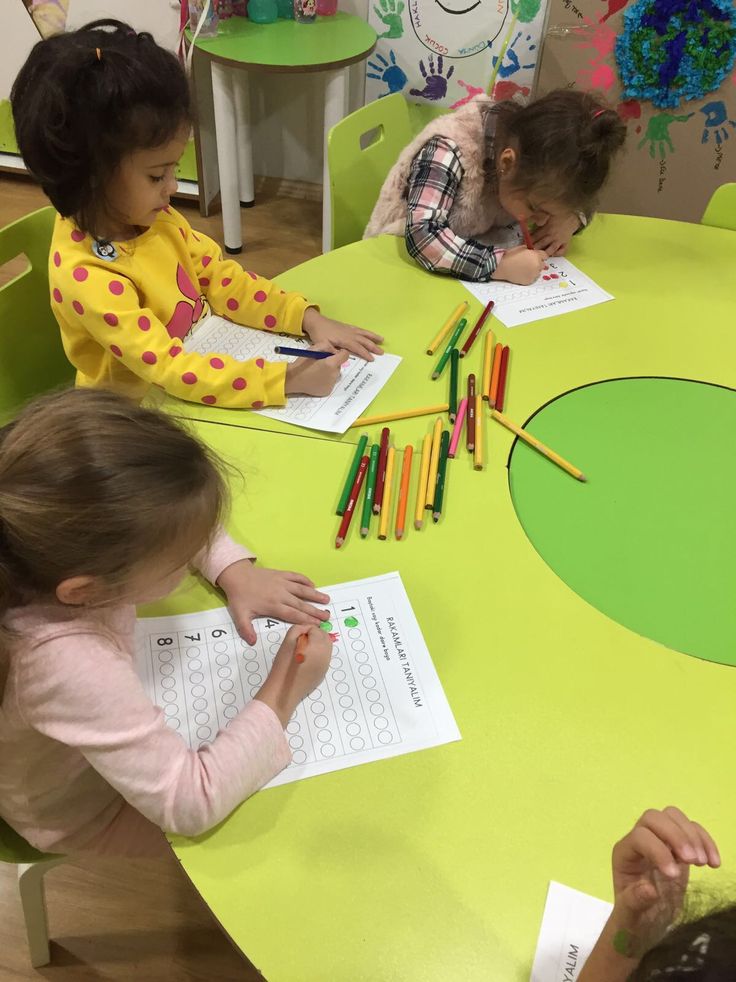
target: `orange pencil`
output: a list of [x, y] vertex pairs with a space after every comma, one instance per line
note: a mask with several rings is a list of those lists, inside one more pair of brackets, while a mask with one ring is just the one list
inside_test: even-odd
[[395, 529], [395, 538], [398, 540], [402, 539], [405, 527], [405, 521], [412, 464], [413, 452], [413, 446], [408, 444], [404, 451], [403, 458], [401, 481], [397, 509]]
[[489, 407], [494, 409], [497, 392], [503, 346], [499, 341], [495, 347], [489, 395]]
[[526, 221], [522, 220], [519, 223], [526, 247], [528, 249], [533, 251], [535, 247], [530, 234]]
[[492, 330], [486, 331], [485, 340], [484, 355], [482, 376], [481, 393], [483, 401], [488, 401], [490, 393], [494, 348], [494, 335]]

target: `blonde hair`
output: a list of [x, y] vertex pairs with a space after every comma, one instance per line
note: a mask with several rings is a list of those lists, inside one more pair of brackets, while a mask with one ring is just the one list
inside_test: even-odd
[[9, 608], [55, 597], [56, 586], [70, 576], [93, 576], [112, 589], [124, 585], [132, 572], [149, 561], [170, 561], [172, 569], [189, 561], [210, 540], [228, 502], [222, 462], [169, 416], [137, 405], [123, 397], [103, 390], [77, 389], [46, 395], [29, 404], [12, 423], [0, 430], [0, 621]]

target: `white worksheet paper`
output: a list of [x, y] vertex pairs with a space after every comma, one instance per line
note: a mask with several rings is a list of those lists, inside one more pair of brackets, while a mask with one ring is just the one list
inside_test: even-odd
[[531, 975], [531, 982], [575, 982], [581, 971], [612, 910], [611, 904], [551, 880], [549, 887], [536, 953]]
[[[342, 434], [363, 412], [379, 393], [402, 360], [399, 356], [386, 353], [369, 362], [352, 354], [343, 367], [340, 380], [328, 397], [290, 396], [284, 408], [267, 408], [256, 411], [261, 415], [308, 428]], [[259, 358], [269, 361], [293, 362], [297, 358], [275, 353], [275, 346], [310, 347], [305, 338], [270, 333], [243, 327], [216, 315], [210, 315], [184, 343], [185, 350], [202, 354], [219, 353], [243, 361]]]
[[490, 300], [494, 301], [493, 315], [507, 327], [511, 328], [571, 311], [583, 309], [615, 298], [605, 291], [567, 259], [561, 257], [546, 260], [546, 268], [534, 284], [523, 286], [495, 280], [485, 283], [479, 283], [462, 280], [463, 285], [484, 305]]
[[[460, 735], [399, 574], [394, 573], [324, 588], [331, 598], [329, 631], [334, 641], [331, 663], [323, 683], [300, 704], [286, 728], [293, 762], [268, 785], [273, 786], [458, 740]], [[254, 623], [259, 638], [252, 647], [238, 636], [226, 607], [204, 612], [138, 620], [137, 671], [152, 701], [163, 708], [168, 725], [179, 732], [193, 750], [213, 741], [218, 731], [225, 728], [262, 685], [289, 626], [276, 618], [262, 618]]]

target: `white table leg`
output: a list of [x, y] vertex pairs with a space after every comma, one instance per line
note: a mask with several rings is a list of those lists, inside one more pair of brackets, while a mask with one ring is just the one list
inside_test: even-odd
[[324, 137], [323, 190], [323, 224], [322, 235], [323, 253], [331, 250], [332, 234], [331, 222], [332, 218], [327, 146], [327, 139], [330, 129], [344, 117], [346, 113], [348, 84], [348, 68], [328, 73], [325, 82]]
[[240, 220], [238, 176], [237, 135], [234, 88], [231, 70], [225, 66], [213, 61], [211, 65], [213, 105], [214, 112], [221, 200], [224, 244], [226, 252], [233, 254], [242, 252], [242, 238]]
[[237, 135], [237, 152], [239, 197], [241, 205], [251, 207], [254, 203], [254, 181], [253, 172], [250, 94], [249, 80], [247, 72], [243, 70], [239, 70], [234, 73], [233, 79], [235, 100], [235, 112]]

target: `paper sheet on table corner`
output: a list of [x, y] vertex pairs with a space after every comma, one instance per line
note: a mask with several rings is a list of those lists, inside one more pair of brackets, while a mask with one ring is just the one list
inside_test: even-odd
[[574, 982], [578, 977], [612, 910], [612, 904], [554, 881], [550, 881], [530, 982]]

